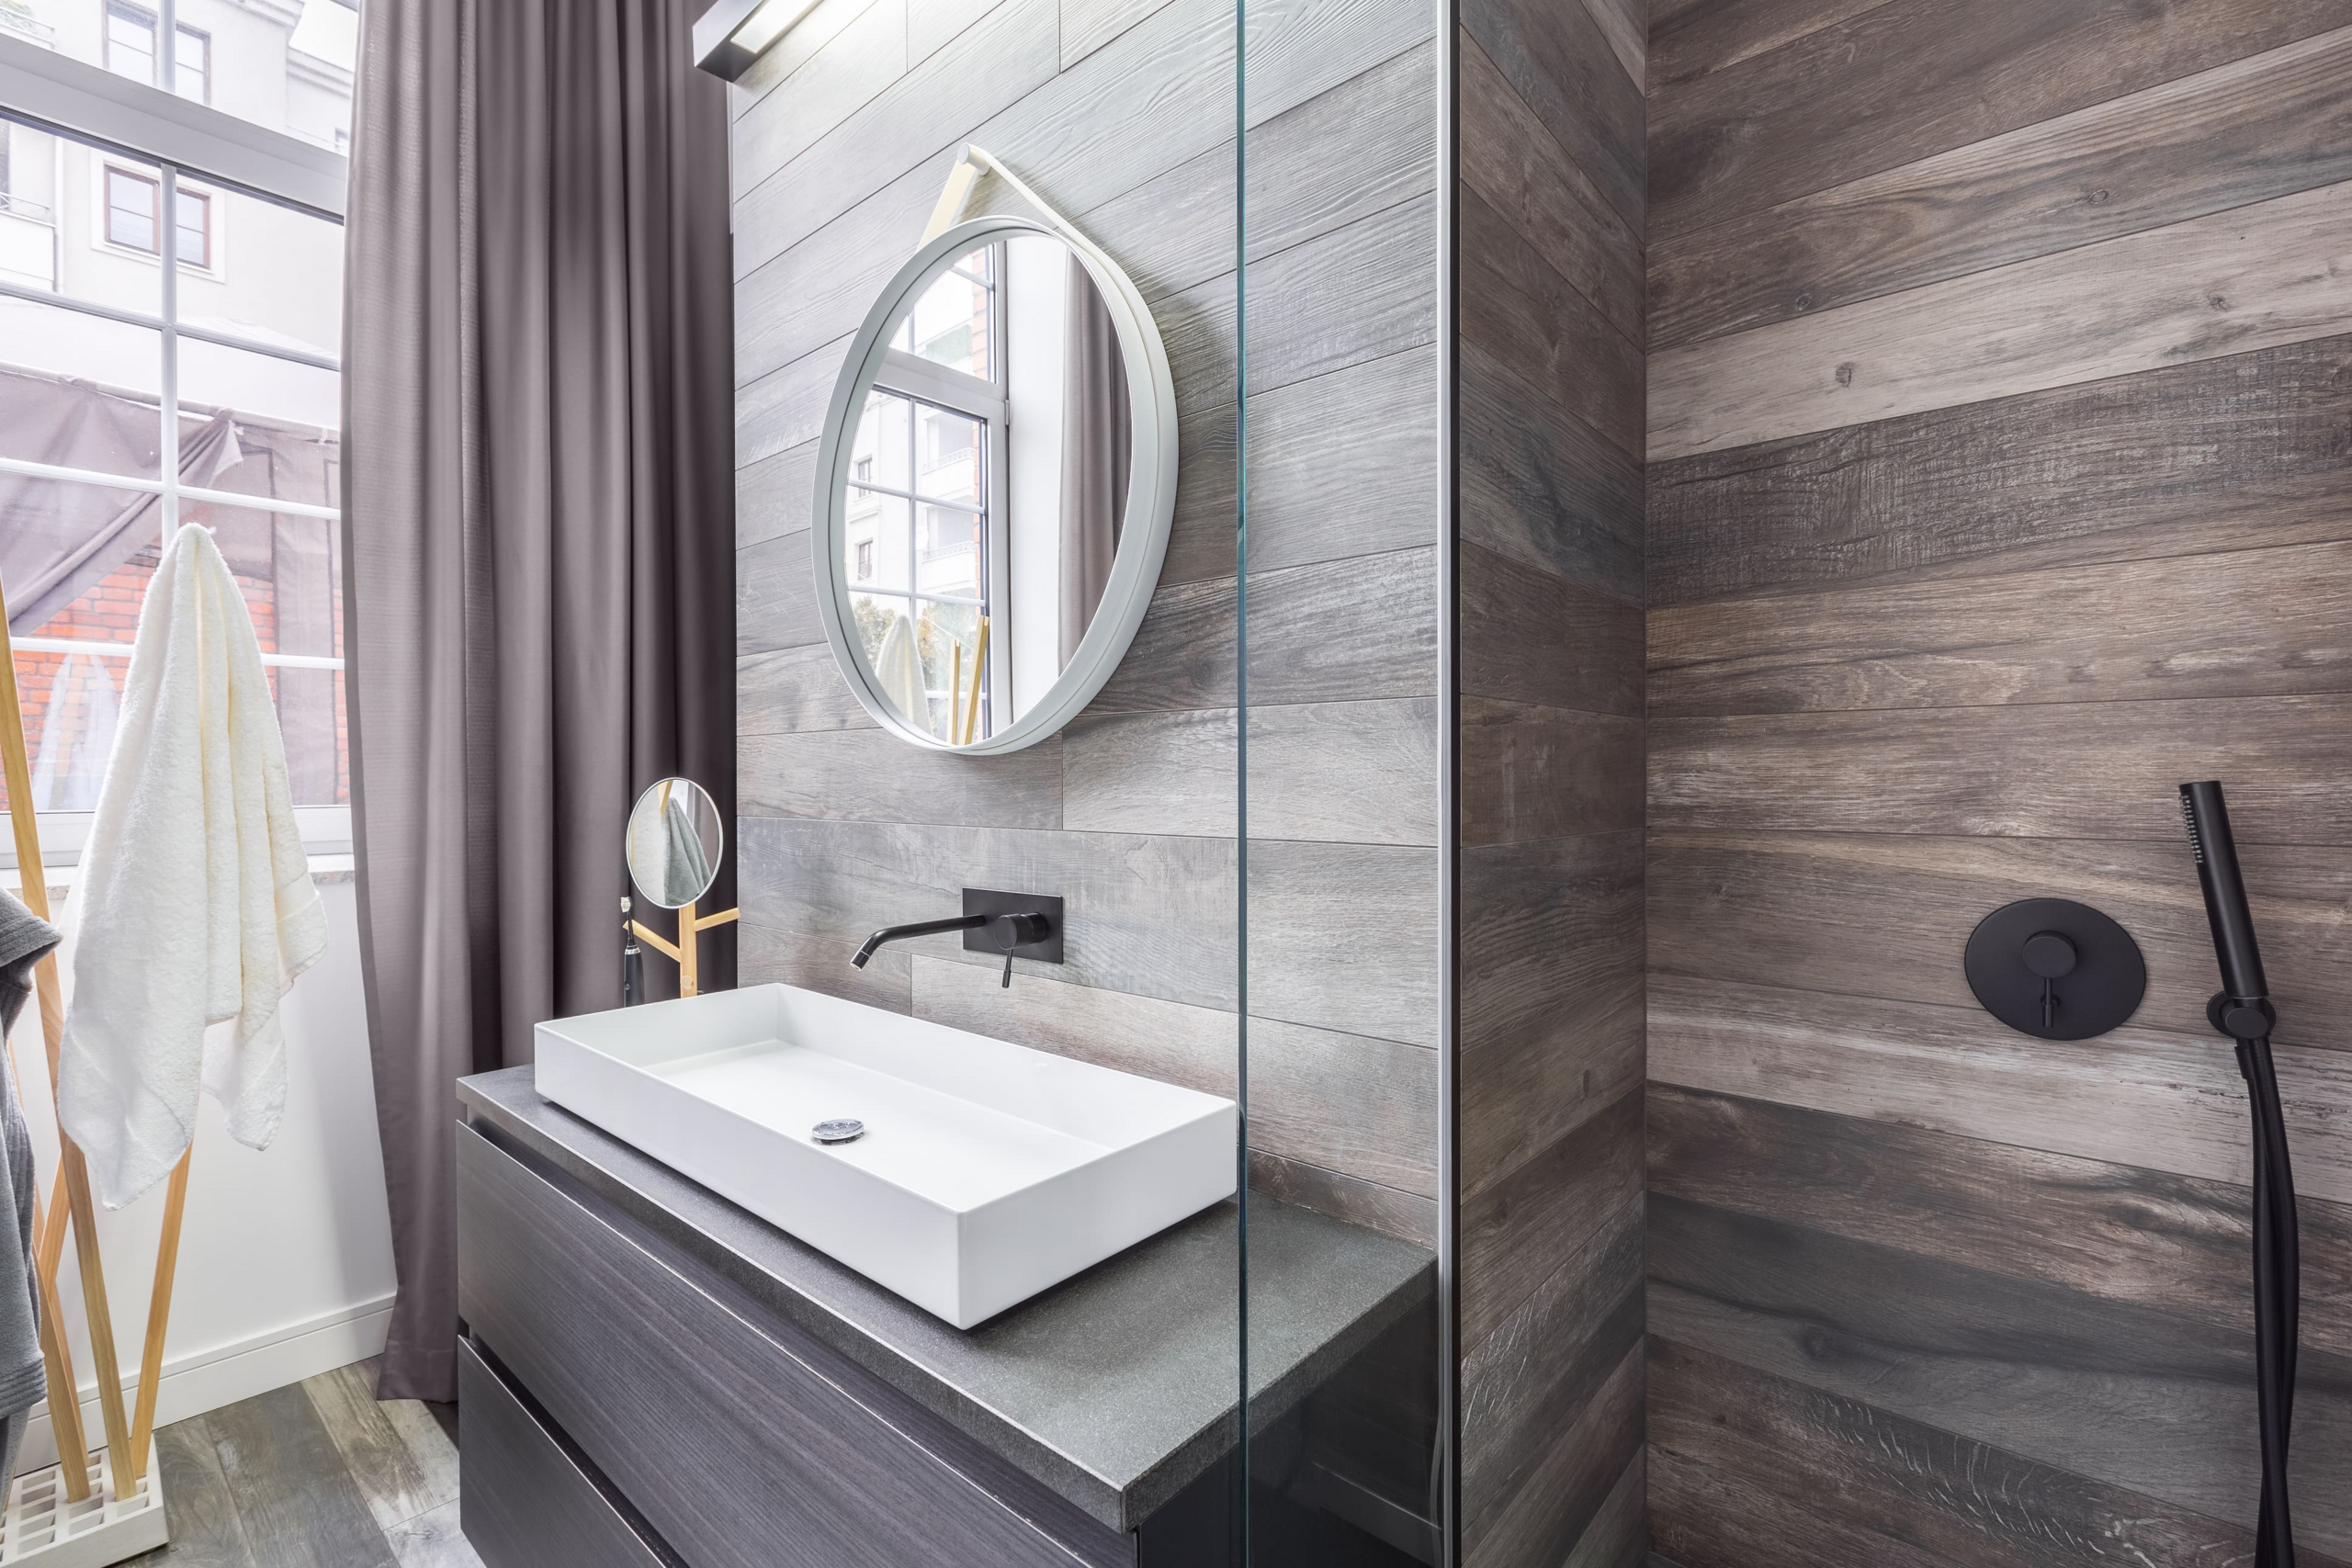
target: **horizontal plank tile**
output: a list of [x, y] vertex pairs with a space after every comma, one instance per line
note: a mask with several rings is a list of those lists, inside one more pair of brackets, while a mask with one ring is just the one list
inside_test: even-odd
[[[2033, 1568], [2091, 1568], [2121, 1558], [2154, 1568], [2191, 1568], [2249, 1558], [2254, 1539], [2245, 1529], [1877, 1408], [1862, 1401], [1807, 1386], [1661, 1338], [1649, 1346], [1649, 1442], [1663, 1460], [1660, 1540], [1693, 1565], [1732, 1562], [1758, 1568], [1924, 1568], [1957, 1562], [1996, 1562]], [[1741, 1501], [1725, 1517], [1706, 1517], [1734, 1497]]]
[[[2352, 183], [2343, 183], [1976, 273], [1658, 354], [1649, 368], [1649, 457], [1659, 460], [2297, 343], [2339, 332], [2352, 310], [2352, 272], [2339, 265], [2352, 241]], [[2019, 330], [2019, 300], [2031, 300], [2032, 331]]]
[[[1465, 28], [1460, 48], [1460, 176], [1620, 332], [1637, 345], [1644, 342], [1645, 264], [1641, 240], [1548, 130]], [[1595, 6], [1612, 6], [1618, 0], [1590, 0]]]
[[876, 3], [888, 4], [891, 0], [819, 0], [804, 17], [775, 39], [729, 87], [729, 119], [741, 118]]
[[927, 164], [893, 179], [737, 281], [735, 291], [735, 373], [738, 386], [747, 385], [824, 345], [854, 334], [891, 276], [916, 252], [925, 222], [939, 197], [944, 172]]
[[1985, 0], [1959, 11], [1933, 0], [1897, 0], [1854, 14], [1732, 67], [1655, 90], [1650, 102], [1650, 225], [1659, 237], [1687, 231], [2199, 72], [2352, 22], [2346, 0], [2281, 0], [2254, 6], [2238, 0], [2180, 0], [2154, 11], [2118, 5], [2051, 6], [2044, 0]]
[[1437, 852], [1432, 848], [1253, 840], [1248, 874], [1250, 998], [1252, 1016], [1432, 1047], [1438, 1043], [1437, 975]]
[[1465, 188], [1459, 195], [1461, 271], [1458, 287], [1461, 337], [1512, 370], [1545, 401], [1581, 420], [1636, 460], [1643, 458], [1644, 358], [1635, 344], [1612, 326], [1476, 192]]
[[737, 470], [735, 478], [735, 544], [740, 548], [808, 528], [813, 516], [814, 479], [819, 445], [811, 441], [756, 460]]
[[[2050, 1042], [2018, 1034], [1977, 1009], [1945, 1008], [1654, 975], [1648, 989], [1648, 1068], [1652, 1081], [2242, 1185], [2252, 1176], [2244, 1087], [2232, 1051], [2215, 1038], [2131, 1026], [2086, 1042]], [[2339, 1132], [2352, 1118], [2352, 1061], [2342, 1053], [2280, 1045], [2278, 1075], [2300, 1192], [2336, 1203], [2352, 1202], [2352, 1154]]]
[[[1057, 966], [1016, 960], [1015, 987], [1028, 975], [1227, 1010], [1235, 1007], [1238, 972], [1234, 844], [1224, 840], [746, 817], [737, 819], [741, 899], [746, 923], [834, 942], [842, 971], [858, 941], [882, 926], [953, 913], [964, 886], [1057, 895], [1068, 899], [1066, 964]], [[962, 951], [959, 937], [951, 933], [893, 945], [899, 951], [988, 966], [998, 961]]]
[[1645, 1452], [1637, 1448], [1563, 1563], [1563, 1568], [1653, 1568], [1661, 1561], [1646, 1551], [1650, 1538]]
[[[1251, 574], [1250, 593], [1250, 702], [1256, 706], [1423, 696], [1435, 693], [1436, 611], [1433, 549], [1419, 548]], [[1124, 661], [1088, 711], [1094, 714], [1231, 706], [1237, 698], [1236, 599], [1229, 579], [1160, 589]]]
[[1435, 196], [1416, 197], [1252, 263], [1249, 277], [1249, 389], [1252, 394], [1393, 355], [1436, 341]]
[[1065, 70], [1165, 6], [1168, 0], [1061, 0], [1061, 62]]
[[2244, 698], [1656, 719], [1649, 724], [1651, 823], [1661, 829], [1819, 830], [2181, 841], [2177, 784], [2222, 773], [2230, 787], [2234, 830], [2247, 843], [2327, 844], [2352, 843], [2352, 801], [2335, 782], [2352, 774], [2352, 696]]
[[[784, 983], [907, 1016], [912, 1011], [910, 959], [903, 950], [885, 947], [863, 968], [853, 968], [848, 958], [876, 922], [865, 922], [869, 931], [850, 934], [855, 920], [779, 907], [762, 910], [779, 924], [760, 924], [747, 919], [738, 925], [738, 971], [740, 986]], [[746, 845], [744, 886], [761, 864]]]
[[793, 73], [788, 89], [765, 95], [732, 123], [729, 177], [735, 200], [797, 156], [903, 74], [908, 65], [908, 0], [880, 0], [854, 18]]
[[1642, 0], [1583, 0], [1587, 7], [1637, 91], [1645, 88], [1646, 77], [1646, 6]]
[[1316, 1165], [1292, 1161], [1253, 1148], [1249, 1160], [1251, 1191], [1434, 1249], [1438, 1239], [1438, 1206], [1435, 1200], [1349, 1177]]
[[[1774, 1103], [1654, 1084], [1648, 1094], [1649, 1190], [2117, 1301], [2163, 1309], [2236, 1332], [2250, 1320], [2251, 1191], [2234, 1184], [2064, 1156]], [[2302, 1343], [2338, 1354], [2352, 1353], [2352, 1207], [2303, 1196], [2300, 1201], [2303, 1300]]]
[[748, 817], [931, 823], [977, 827], [1059, 829], [1062, 823], [1062, 745], [1058, 736], [1001, 756], [967, 756], [914, 745], [880, 727], [806, 731], [788, 735], [738, 735], [738, 811]]
[[809, 730], [871, 729], [878, 725], [852, 694], [829, 644], [816, 643], [740, 657], [737, 662], [736, 728], [739, 737], [791, 734]]
[[[1427, 344], [1257, 393], [1250, 399], [1249, 565], [1252, 572], [1428, 546], [1434, 543], [1438, 467], [1436, 350]], [[1227, 541], [1223, 571], [1230, 575], [1234, 551]]]
[[2352, 688], [2352, 540], [2316, 545], [1917, 582], [1894, 581], [1839, 590], [1659, 610], [1649, 618], [1649, 712], [1668, 716], [2341, 693]]
[[[1435, 698], [1258, 707], [1250, 714], [1250, 830], [1252, 838], [1433, 845], [1436, 841], [1437, 739]], [[1238, 784], [1231, 709], [1156, 714], [1084, 716], [1066, 730], [1067, 826], [1073, 829], [1235, 834]]]
[[823, 642], [824, 635], [816, 606], [808, 531], [804, 529], [740, 549], [736, 555], [736, 649], [740, 656]]
[[[1490, 1338], [1510, 1333], [1510, 1319], [1550, 1315], [1552, 1299], [1581, 1292], [1602, 1312], [1613, 1310], [1626, 1294], [1638, 1295], [1644, 1184], [1644, 1089], [1636, 1083], [1537, 1155], [1507, 1172], [1465, 1171], [1460, 1218], [1460, 1337], [1465, 1349], [1464, 1381]], [[1508, 1406], [1518, 1399], [1507, 1385], [1486, 1390], [1488, 1402]], [[1464, 1430], [1479, 1403], [1465, 1385]], [[1632, 1333], [1639, 1334], [1638, 1301], [1633, 1306]], [[1521, 1353], [1496, 1348], [1507, 1361]], [[1623, 1345], [1608, 1357], [1612, 1365]]]
[[738, 389], [736, 403], [736, 460], [740, 468], [756, 464], [763, 458], [820, 440], [823, 434], [827, 412], [852, 342], [844, 336], [820, 346]]
[[1496, 553], [1465, 540], [1458, 546], [1457, 572], [1460, 625], [1459, 681], [1463, 694], [1497, 701], [1543, 705], [1639, 718], [1644, 711], [1642, 609], [1570, 579]]
[[[1533, 0], [1481, 0], [1461, 8], [1461, 25], [1564, 152], [1637, 235], [1645, 220], [1645, 107], [1641, 88], [1616, 60], [1600, 25], [1582, 4], [1544, 5]], [[1476, 120], [1464, 120], [1464, 134]]]
[[[1505, 1509], [1541, 1470], [1563, 1434], [1599, 1396], [1612, 1373], [1642, 1345], [1643, 1209], [1636, 1191], [1634, 1201], [1614, 1202], [1574, 1240], [1546, 1237], [1556, 1248], [1543, 1257], [1555, 1266], [1515, 1308], [1475, 1339], [1465, 1337], [1460, 1371], [1462, 1487], [1466, 1528], [1471, 1530]], [[1463, 1280], [1465, 1292], [1477, 1282], [1479, 1265], [1464, 1257]]]
[[[2258, 1488], [2253, 1333], [2225, 1334], [2191, 1320], [1657, 1195], [1649, 1202], [1651, 1333], [1896, 1415], [2243, 1527], [2252, 1522]], [[2352, 1362], [2307, 1348], [2301, 1358], [2296, 1443], [2298, 1540], [2341, 1556], [2352, 1531]]]
[[734, 268], [739, 279], [760, 267], [881, 187], [922, 165], [935, 164], [934, 188], [944, 181], [955, 148], [998, 112], [1051, 81], [1058, 68], [1057, 0], [1007, 0], [974, 28], [896, 80], [734, 202]]
[[1641, 463], [1469, 338], [1459, 342], [1458, 412], [1459, 527], [1462, 539], [1513, 561], [1582, 585], [1638, 610], [1645, 603], [1645, 491]]
[[1634, 717], [1466, 696], [1461, 698], [1459, 821], [1462, 843], [1486, 845], [1559, 839], [1582, 834], [1639, 832], [1644, 820], [1643, 722]]
[[[1462, 1561], [1466, 1568], [1518, 1568], [1521, 1564], [1563, 1562], [1611, 1496], [1614, 1482], [1643, 1445], [1644, 1351], [1636, 1344], [1573, 1420], [1555, 1434], [1522, 1483], [1498, 1506], [1465, 1518]], [[1464, 1496], [1465, 1516], [1483, 1500]]]
[[1729, 67], [1887, 3], [1883, 0], [1745, 0], [1729, 6], [1718, 0], [1651, 0], [1645, 62], [1653, 93]]
[[2336, 434], [2352, 413], [2352, 338], [2339, 336], [1988, 403], [1971, 405], [1654, 466], [1647, 474], [1651, 604], [1661, 607], [1746, 593], [1900, 576], [1946, 576], [2201, 553], [2342, 538], [2346, 525]]
[[1434, 16], [1430, 6], [1412, 0], [1282, 0], [1252, 7], [1246, 15], [1245, 124], [1254, 127], [1432, 38]]
[[907, 0], [907, 58], [910, 65], [920, 63], [994, 9], [1003, 0]]
[[1648, 251], [1651, 347], [1675, 346], [2352, 178], [2352, 31], [2338, 29], [1747, 215], [1660, 241]]
[[[1958, 960], [1970, 932], [1988, 912], [2024, 897], [2065, 896], [2103, 909], [2131, 932], [2146, 964], [2149, 988], [2135, 1021], [2191, 1035], [2205, 1030], [2205, 1003], [2219, 981], [2207, 918], [2186, 844], [1879, 835], [1658, 831], [1650, 837], [1647, 863], [1649, 964], [1657, 973], [1825, 992], [1851, 992], [1963, 1009], [1976, 1006]], [[2280, 1021], [2278, 1038], [2297, 1045], [2352, 1051], [2352, 971], [2341, 963], [2344, 910], [2352, 904], [2352, 850], [2247, 843], [2241, 855]]]

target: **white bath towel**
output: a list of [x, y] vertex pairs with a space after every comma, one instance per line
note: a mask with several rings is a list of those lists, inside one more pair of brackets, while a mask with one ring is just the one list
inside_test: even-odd
[[73, 992], [58, 1077], [61, 1122], [86, 1156], [101, 1201], [120, 1208], [170, 1171], [190, 1140], [201, 1087], [224, 1105], [230, 1134], [256, 1149], [268, 1145], [284, 1109], [286, 1074], [278, 1004], [288, 986], [324, 949], [324, 921], [293, 816], [282, 742], [259, 648], [242, 594], [209, 530], [192, 525], [178, 529], [147, 590], [112, 751], [74, 886], [67, 924], [76, 934]]

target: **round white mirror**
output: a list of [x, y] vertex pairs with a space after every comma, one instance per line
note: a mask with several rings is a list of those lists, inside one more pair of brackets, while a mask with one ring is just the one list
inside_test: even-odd
[[672, 777], [649, 785], [633, 807], [625, 832], [625, 852], [631, 879], [642, 897], [663, 908], [677, 908], [701, 900], [716, 878], [723, 851], [723, 825], [714, 799], [697, 784], [683, 777]]
[[1023, 218], [989, 217], [961, 223], [922, 247], [881, 293], [854, 342], [832, 398], [818, 467], [813, 552], [820, 615], [836, 658], [858, 701], [885, 726], [915, 744], [980, 754], [1019, 750], [1059, 730], [1096, 694], [1124, 656], [1148, 605], [1167, 548], [1176, 484], [1176, 418], [1167, 356], [1148, 307], [1122, 271], [1083, 239]]

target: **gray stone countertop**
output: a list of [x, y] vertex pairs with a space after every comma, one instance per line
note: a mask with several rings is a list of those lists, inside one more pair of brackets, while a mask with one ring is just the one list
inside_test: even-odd
[[[458, 1096], [470, 1119], [490, 1123], [618, 1206], [1106, 1525], [1130, 1530], [1233, 1445], [1238, 1432], [1239, 1207], [1226, 1201], [969, 1330], [958, 1330], [538, 1095], [527, 1066], [461, 1079]], [[1381, 1332], [1428, 1301], [1434, 1288], [1433, 1255], [1411, 1244], [1255, 1194], [1249, 1206], [1250, 1375], [1253, 1427], [1282, 1415]]]

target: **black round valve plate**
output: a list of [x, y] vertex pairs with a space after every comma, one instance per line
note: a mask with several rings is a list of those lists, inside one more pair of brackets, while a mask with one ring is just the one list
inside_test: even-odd
[[[1963, 966], [1972, 990], [1988, 1012], [2019, 1032], [2050, 1040], [2081, 1040], [2105, 1033], [2125, 1023], [2140, 1007], [2147, 985], [2144, 961], [2135, 941], [2118, 922], [2093, 908], [2065, 899], [2039, 898], [2018, 901], [1992, 912], [1976, 927], [1966, 945]], [[2047, 931], [2071, 942], [2078, 956], [2072, 972], [2046, 983], [2053, 1002], [2045, 1025], [2045, 980], [2028, 966], [2027, 942]]]

